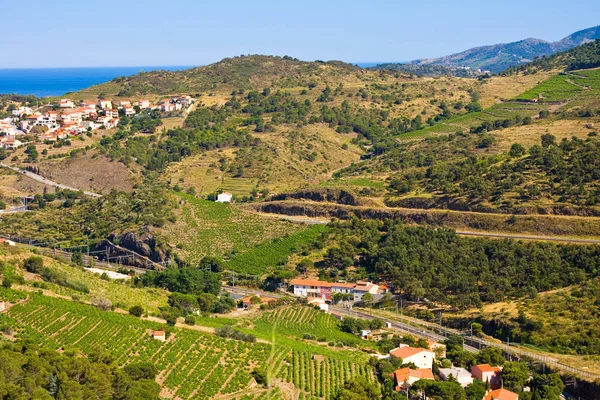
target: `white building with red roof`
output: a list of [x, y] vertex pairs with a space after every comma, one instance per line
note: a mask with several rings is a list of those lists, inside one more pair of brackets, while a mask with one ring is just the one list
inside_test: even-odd
[[501, 382], [501, 376], [502, 368], [488, 364], [480, 364], [472, 367], [471, 372], [473, 377], [478, 379], [484, 382], [488, 382], [493, 390], [494, 389], [500, 388]]
[[490, 391], [488, 391], [482, 400], [518, 400], [519, 396], [515, 393], [503, 388], [502, 389], [498, 389]]
[[403, 364], [413, 363], [417, 368], [426, 368], [431, 369], [435, 358], [435, 353], [429, 349], [417, 348], [413, 348], [409, 346], [405, 345], [398, 348], [394, 349], [390, 351], [390, 355], [395, 358], [401, 359]]
[[74, 104], [72, 100], [68, 99], [64, 98], [66, 99], [61, 99], [58, 104], [60, 108], [73, 108], [74, 106]]
[[234, 196], [230, 193], [228, 192], [224, 192], [217, 195], [217, 197], [216, 202], [225, 203], [227, 202], [228, 203], [232, 201], [232, 197]]

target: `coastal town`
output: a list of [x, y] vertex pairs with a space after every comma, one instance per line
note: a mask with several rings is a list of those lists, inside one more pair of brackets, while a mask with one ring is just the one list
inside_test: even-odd
[[46, 105], [34, 108], [25, 105], [13, 104], [9, 109], [11, 115], [0, 120], [0, 148], [10, 151], [34, 143], [41, 143], [50, 144], [98, 131], [114, 129], [118, 127], [123, 118], [140, 118], [152, 112], [164, 113], [179, 112], [189, 112], [194, 101], [191, 96], [177, 96], [161, 100], [153, 105], [149, 99], [128, 100], [122, 99], [118, 100], [102, 99], [95, 101], [82, 101], [77, 103], [69, 98], [64, 98]]

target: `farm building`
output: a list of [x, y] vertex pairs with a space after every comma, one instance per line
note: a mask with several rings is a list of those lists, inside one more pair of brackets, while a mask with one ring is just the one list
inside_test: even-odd
[[164, 341], [162, 342], [166, 341], [166, 332], [163, 330], [159, 330], [157, 331], [153, 331], [152, 335], [155, 340]]
[[228, 192], [224, 192], [219, 194], [218, 195], [216, 201], [217, 202], [224, 203], [233, 201], [232, 200], [232, 194]]

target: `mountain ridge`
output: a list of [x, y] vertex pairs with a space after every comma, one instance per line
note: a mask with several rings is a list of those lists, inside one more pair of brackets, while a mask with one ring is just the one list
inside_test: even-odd
[[469, 67], [471, 69], [480, 69], [496, 73], [512, 67], [532, 61], [539, 57], [548, 56], [592, 41], [600, 38], [600, 25], [575, 32], [556, 42], [550, 42], [535, 38], [527, 38], [516, 42], [504, 43], [476, 47], [460, 52], [436, 58], [420, 59], [411, 61], [408, 65], [440, 65], [453, 68]]

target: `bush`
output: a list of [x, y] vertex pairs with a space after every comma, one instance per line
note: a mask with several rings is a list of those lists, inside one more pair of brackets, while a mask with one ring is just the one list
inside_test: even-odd
[[144, 311], [144, 309], [139, 305], [135, 305], [137, 306], [134, 306], [129, 309], [129, 313], [137, 317], [141, 317], [143, 315]]
[[171, 326], [175, 326], [177, 322], [177, 316], [173, 314], [170, 314], [166, 316], [166, 323]]
[[27, 271], [31, 273], [39, 273], [42, 271], [43, 267], [43, 260], [41, 257], [37, 256], [32, 256], [24, 260], [23, 265], [26, 271]]
[[93, 305], [100, 309], [106, 311], [112, 308], [112, 302], [109, 300], [105, 298], [95, 298], [93, 299], [92, 300], [92, 305]]
[[190, 314], [185, 317], [185, 323], [192, 326], [196, 324], [196, 320], [194, 316]]

